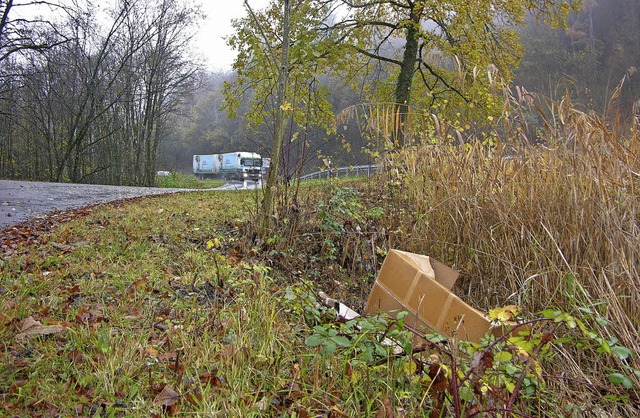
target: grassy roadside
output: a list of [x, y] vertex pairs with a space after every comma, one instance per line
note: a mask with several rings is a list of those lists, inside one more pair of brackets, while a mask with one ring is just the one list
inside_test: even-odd
[[369, 416], [389, 402], [394, 375], [375, 377], [346, 364], [343, 359], [320, 356], [318, 349], [304, 345], [311, 332], [307, 320], [320, 324], [331, 317], [315, 306], [312, 288], [300, 282], [296, 284], [276, 273], [253, 252], [241, 235], [255, 198], [253, 193], [218, 192], [175, 195], [145, 199], [133, 204], [98, 207], [84, 217], [64, 223], [40, 241], [39, 246], [2, 260], [0, 316], [2, 349], [0, 364], [0, 411], [7, 416], [137, 416], [191, 414], [213, 416], [285, 415], [312, 416], [320, 414], [355, 416]]
[[[149, 198], [122, 205], [94, 207], [82, 217], [62, 224], [33, 244], [0, 261], [0, 342], [0, 413], [9, 416], [388, 416], [633, 416], [640, 408], [637, 392], [638, 372], [637, 257], [638, 137], [619, 142], [597, 141], [593, 135], [582, 151], [522, 149], [521, 158], [505, 158], [502, 147], [424, 147], [394, 158], [383, 175], [364, 181], [327, 181], [279, 196], [275, 231], [263, 241], [256, 239], [252, 227], [260, 192], [201, 192]], [[398, 248], [430, 255], [454, 267], [464, 274], [455, 292], [485, 310], [517, 303], [535, 327], [530, 335], [476, 345], [428, 335], [428, 343], [412, 345], [412, 333], [388, 317], [371, 317], [336, 323], [335, 313], [315, 303], [319, 288], [360, 310], [387, 249]], [[391, 337], [405, 352], [395, 356], [381, 340]]]
[[[224, 228], [232, 228], [237, 216], [245, 211], [242, 200], [223, 192], [218, 194], [178, 195], [145, 200], [138, 204], [97, 209], [89, 216], [62, 225], [38, 247], [21, 256], [2, 261], [2, 323], [7, 325], [2, 330], [2, 408], [11, 416], [38, 415], [45, 416], [94, 415], [99, 408], [101, 417], [119, 410], [148, 417], [149, 412], [162, 407], [154, 402], [154, 386], [168, 379], [169, 356], [183, 355], [177, 363], [189, 365], [185, 372], [191, 379], [212, 369], [210, 362], [221, 344], [208, 337], [219, 324], [221, 314], [213, 312], [228, 299], [234, 307], [239, 301], [230, 287], [225, 295], [208, 292], [208, 285], [217, 273], [212, 252], [206, 250], [206, 242], [218, 236]], [[17, 339], [21, 320], [30, 316], [44, 325], [61, 324], [67, 330], [61, 333]], [[221, 274], [231, 275], [235, 268], [220, 260]], [[181, 389], [183, 382], [173, 374], [170, 379]], [[193, 347], [201, 338], [208, 343]], [[197, 364], [189, 364], [192, 358], [199, 358]]]
[[156, 177], [156, 186], [164, 188], [175, 188], [198, 189], [208, 189], [220, 187], [225, 184], [225, 180], [211, 180], [213, 179], [201, 180], [197, 179], [194, 175], [187, 175], [183, 173], [175, 171], [173, 171], [168, 175]]

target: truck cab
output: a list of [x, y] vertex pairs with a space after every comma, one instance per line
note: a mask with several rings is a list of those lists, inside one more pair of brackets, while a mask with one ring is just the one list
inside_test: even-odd
[[261, 177], [262, 158], [259, 154], [250, 152], [235, 152], [231, 153], [223, 154], [222, 167], [221, 171], [229, 178], [236, 178], [242, 180], [259, 180]]

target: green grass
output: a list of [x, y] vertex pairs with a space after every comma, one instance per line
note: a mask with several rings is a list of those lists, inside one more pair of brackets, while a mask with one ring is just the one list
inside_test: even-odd
[[[353, 396], [351, 380], [337, 377], [343, 374], [344, 360], [321, 356], [303, 343], [310, 329], [298, 311], [314, 307], [284, 296], [290, 289], [287, 279], [256, 258], [243, 235], [254, 197], [251, 193], [219, 192], [158, 197], [123, 206], [98, 208], [90, 216], [64, 224], [44, 239], [39, 249], [29, 248], [2, 261], [2, 297], [0, 308], [2, 351], [0, 355], [0, 408], [9, 416], [147, 416], [179, 413], [228, 416], [277, 415], [286, 411], [312, 415], [341, 410], [349, 416], [375, 411], [385, 394], [386, 379], [376, 379], [373, 395], [362, 383], [354, 386], [368, 397]], [[23, 320], [29, 316], [46, 326], [63, 325], [67, 331], [18, 339]]]
[[199, 180], [195, 175], [189, 175], [174, 171], [173, 171], [167, 176], [158, 176], [156, 179], [156, 186], [164, 188], [175, 188], [198, 189], [203, 189], [216, 188], [225, 184], [224, 180], [211, 180], [213, 179]]
[[[314, 292], [323, 288], [361, 305], [374, 275], [364, 265], [373, 262], [361, 248], [356, 264], [343, 257], [343, 252], [358, 251], [352, 236], [352, 247], [345, 246], [350, 227], [387, 223], [395, 218], [384, 218], [353, 185], [336, 181], [305, 189], [301, 196], [329, 214], [351, 222], [347, 229], [321, 225], [316, 239], [334, 240], [334, 247], [284, 248], [286, 239], [272, 241], [261, 248], [251, 241], [255, 192], [194, 193], [150, 198], [134, 204], [97, 209], [88, 216], [59, 226], [38, 248], [24, 248], [22, 252], [2, 260], [1, 338], [3, 342], [0, 364], [0, 405], [9, 416], [91, 415], [98, 416], [200, 415], [243, 416], [319, 415], [372, 416], [382, 410], [417, 417], [446, 406], [444, 388], [433, 390], [434, 375], [421, 369], [434, 363], [429, 354], [388, 358], [385, 347], [376, 342], [382, 332], [401, 341], [408, 336], [383, 319], [359, 324], [364, 331], [356, 331], [351, 324], [333, 324], [331, 313], [316, 306]], [[21, 322], [30, 316], [44, 325], [64, 325], [66, 332], [17, 340]], [[550, 409], [556, 396], [541, 393], [520, 397], [517, 410], [536, 414], [536, 404]], [[567, 399], [546, 415], [564, 416], [569, 405], [578, 405], [577, 400]], [[304, 238], [303, 228], [313, 228], [314, 220], [301, 225], [296, 240]], [[472, 361], [458, 354], [457, 365], [462, 370]], [[358, 189], [367, 190], [375, 179], [359, 182]], [[319, 337], [320, 346], [310, 342], [311, 335], [336, 335]], [[448, 349], [436, 344], [432, 349], [444, 356]], [[494, 382], [493, 390], [506, 391], [504, 385]]]

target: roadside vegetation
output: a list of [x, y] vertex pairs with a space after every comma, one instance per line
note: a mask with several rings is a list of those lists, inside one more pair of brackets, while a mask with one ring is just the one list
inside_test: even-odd
[[[5, 177], [151, 186], [156, 181], [160, 140], [167, 139], [163, 157], [181, 153], [169, 167], [189, 161], [194, 149], [261, 147], [274, 138], [268, 187], [252, 191], [188, 192], [72, 209], [0, 232], [0, 416], [21, 417], [277, 416], [282, 417], [599, 417], [640, 415], [640, 295], [639, 270], [640, 104], [632, 91], [638, 76], [633, 55], [636, 4], [629, 0], [603, 2], [574, 17], [583, 2], [542, 0], [500, 2], [332, 1], [273, 2], [238, 19], [229, 42], [239, 54], [231, 78], [209, 81], [226, 87], [214, 94], [197, 81], [200, 68], [184, 47], [201, 16], [197, 8], [171, 0], [152, 8], [145, 2], [120, 2], [111, 9], [113, 20], [100, 29], [88, 2], [67, 8], [61, 23], [14, 19], [12, 1], [1, 6], [7, 41], [0, 49], [4, 93], [0, 145], [0, 171]], [[462, 273], [453, 291], [503, 327], [504, 334], [473, 343], [411, 328], [402, 313], [343, 319], [318, 299], [321, 291], [361, 313], [382, 262], [392, 248], [429, 255]], [[514, 29], [532, 11], [539, 21], [566, 32], [549, 33], [538, 50], [532, 71], [518, 74], [545, 92], [553, 74], [579, 74], [575, 87], [583, 106], [572, 104], [568, 94], [554, 101], [510, 85], [522, 52]], [[363, 157], [380, 165], [380, 172], [369, 179], [328, 179], [305, 183], [292, 181], [314, 157], [330, 168]], [[175, 172], [157, 179], [159, 187], [195, 189], [221, 185]], [[601, 114], [582, 110], [594, 107], [613, 90]], [[617, 88], [609, 89], [615, 69], [626, 73]], [[621, 37], [600, 21], [608, 20], [629, 33]], [[249, 123], [226, 122], [216, 108]]]
[[164, 188], [174, 188], [197, 189], [205, 189], [216, 188], [225, 184], [224, 180], [201, 180], [194, 176], [175, 171], [171, 171], [169, 175], [159, 176], [156, 177], [156, 186]]
[[[278, 189], [271, 233], [265, 237], [258, 235], [261, 191], [194, 192], [94, 207], [26, 245], [2, 249], [0, 293], [0, 411], [7, 416], [328, 416], [456, 416], [636, 416], [640, 410], [638, 347], [639, 253], [638, 200], [640, 139], [636, 124], [625, 126], [575, 109], [569, 104], [529, 102], [542, 122], [545, 145], [534, 145], [523, 124], [509, 124], [526, 114], [512, 99], [508, 120], [484, 141], [451, 142], [459, 136], [441, 126], [429, 134], [438, 145], [423, 145], [383, 155], [384, 171], [376, 177], [346, 182], [336, 179]], [[462, 273], [454, 292], [497, 320], [525, 320], [531, 331], [507, 330], [505, 338], [474, 344], [426, 334], [420, 344], [401, 320], [382, 315], [337, 322], [335, 311], [318, 304], [318, 291], [323, 291], [360, 312], [387, 251], [393, 248], [428, 254]], [[384, 337], [396, 342], [394, 347], [383, 344]]]

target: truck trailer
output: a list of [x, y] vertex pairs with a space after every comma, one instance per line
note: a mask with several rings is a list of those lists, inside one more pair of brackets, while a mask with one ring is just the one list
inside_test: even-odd
[[193, 172], [199, 179], [212, 178], [218, 178], [242, 180], [252, 180], [257, 181], [262, 178], [262, 158], [258, 153], [237, 151], [235, 152], [220, 154], [198, 155], [193, 155]]

